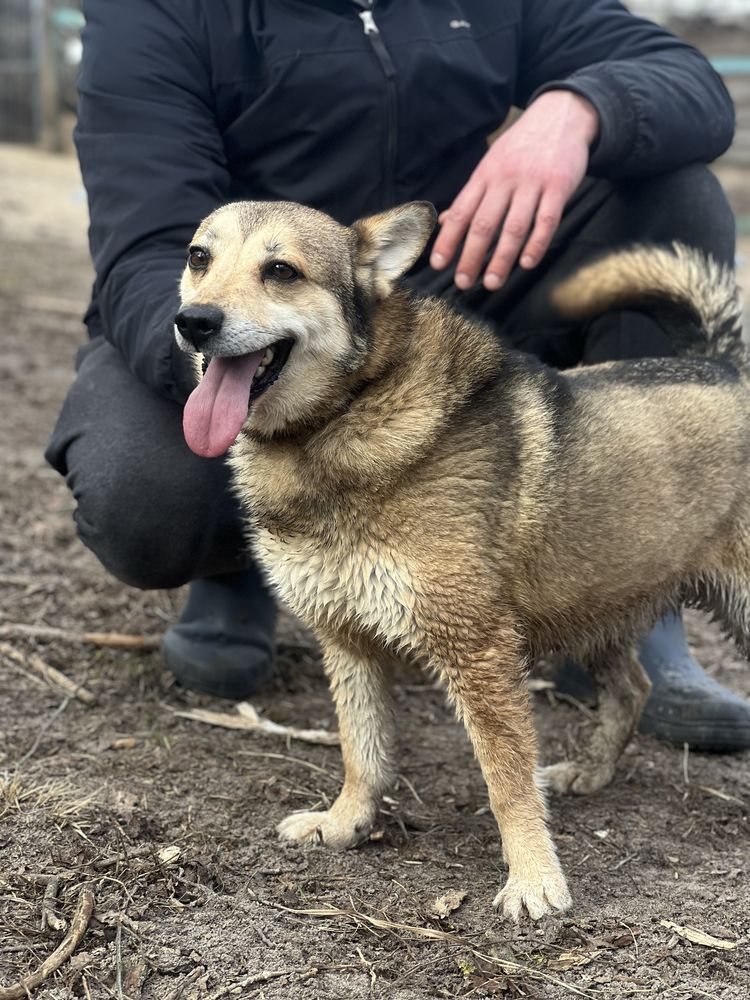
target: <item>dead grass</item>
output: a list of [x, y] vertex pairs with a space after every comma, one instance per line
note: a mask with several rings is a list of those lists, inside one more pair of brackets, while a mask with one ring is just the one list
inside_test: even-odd
[[83, 794], [72, 785], [69, 779], [42, 779], [15, 771], [12, 775], [0, 775], [0, 820], [4, 819], [8, 813], [25, 811], [38, 812], [58, 826], [74, 823], [80, 828], [87, 818], [91, 819], [97, 798], [96, 794]]

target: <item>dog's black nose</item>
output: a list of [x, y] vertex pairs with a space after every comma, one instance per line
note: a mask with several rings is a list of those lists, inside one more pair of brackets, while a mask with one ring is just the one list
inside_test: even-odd
[[175, 318], [175, 326], [181, 335], [198, 350], [215, 334], [221, 329], [224, 317], [223, 311], [212, 305], [195, 305], [184, 308]]

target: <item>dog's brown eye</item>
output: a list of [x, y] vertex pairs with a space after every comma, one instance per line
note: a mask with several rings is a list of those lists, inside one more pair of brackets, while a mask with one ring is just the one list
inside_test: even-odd
[[264, 277], [271, 278], [286, 282], [294, 280], [300, 276], [300, 272], [295, 269], [292, 265], [282, 261], [274, 261], [264, 267]]
[[191, 270], [196, 271], [201, 271], [206, 269], [210, 260], [210, 255], [208, 251], [198, 246], [190, 246], [188, 253], [188, 264]]

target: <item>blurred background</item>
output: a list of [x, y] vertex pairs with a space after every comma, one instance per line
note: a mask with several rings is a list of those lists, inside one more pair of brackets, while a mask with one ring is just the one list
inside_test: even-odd
[[[75, 81], [81, 54], [80, 32], [84, 22], [80, 0], [0, 0], [0, 142], [27, 143], [54, 152], [70, 152], [76, 100]], [[707, 53], [724, 77], [737, 105], [738, 115], [738, 134], [733, 148], [726, 158], [726, 165], [750, 170], [750, 0], [629, 0], [628, 4], [633, 11], [663, 22]], [[746, 178], [730, 178], [731, 195], [739, 198], [744, 230], [750, 207], [750, 191], [733, 189], [747, 189]]]
[[[72, 132], [75, 120], [76, 78], [81, 56], [80, 32], [84, 22], [80, 0], [0, 0], [0, 176], [20, 193], [31, 178], [22, 176], [37, 169], [43, 172], [45, 158], [33, 155], [38, 153], [57, 154], [69, 160], [73, 151]], [[737, 214], [741, 248], [747, 259], [750, 236], [750, 0], [625, 0], [632, 11], [662, 22], [706, 53], [723, 76], [736, 104], [738, 124], [737, 135], [731, 150], [715, 165]], [[79, 182], [77, 192], [67, 192], [66, 201], [85, 202]], [[78, 179], [75, 163], [71, 160], [69, 177]], [[59, 178], [60, 164], [51, 171]]]
[[[81, 55], [80, 31], [84, 22], [80, 0], [0, 0], [0, 143], [26, 144], [50, 152], [71, 154], [76, 101], [75, 82]], [[750, 0], [626, 0], [633, 11], [664, 23], [704, 51], [723, 75], [737, 107], [738, 129], [734, 146], [720, 163], [722, 179], [738, 214], [740, 234], [750, 236]], [[8, 151], [0, 148], [0, 157]]]
[[0, 0], [0, 140], [40, 144], [53, 151], [63, 151], [69, 148], [76, 99], [75, 82], [81, 55], [80, 31], [84, 22], [79, 0]]

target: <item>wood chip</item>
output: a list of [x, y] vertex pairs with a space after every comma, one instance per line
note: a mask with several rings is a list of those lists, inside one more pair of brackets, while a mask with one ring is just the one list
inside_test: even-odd
[[175, 845], [171, 845], [162, 849], [157, 852], [157, 858], [162, 865], [167, 866], [175, 864], [179, 859], [182, 853], [180, 848]]
[[547, 968], [556, 971], [566, 971], [573, 968], [578, 968], [589, 964], [599, 955], [603, 953], [599, 950], [587, 951], [574, 951], [562, 953], [555, 957], [548, 960], [546, 964]]
[[705, 947], [723, 950], [733, 950], [737, 948], [738, 942], [720, 939], [694, 928], [686, 926], [682, 926], [668, 920], [660, 920], [660, 925], [672, 931], [678, 936], [691, 942]]
[[467, 894], [466, 890], [450, 890], [437, 898], [432, 904], [430, 908], [431, 915], [442, 919], [447, 917], [461, 906], [465, 899]]
[[136, 737], [123, 737], [117, 738], [111, 741], [109, 748], [113, 750], [128, 750], [133, 749], [139, 745], [139, 741]]
[[328, 745], [338, 745], [340, 741], [337, 732], [315, 729], [311, 730], [281, 725], [260, 717], [254, 707], [245, 701], [236, 705], [237, 714], [221, 713], [197, 708], [192, 710], [182, 711], [164, 706], [176, 716], [224, 728], [260, 732], [310, 743]]

